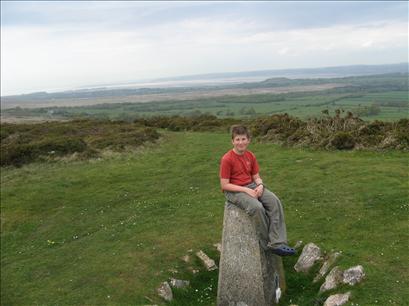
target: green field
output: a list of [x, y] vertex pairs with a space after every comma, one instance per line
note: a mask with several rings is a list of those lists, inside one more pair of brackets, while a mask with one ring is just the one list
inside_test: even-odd
[[[181, 101], [169, 101], [142, 103], [124, 103], [102, 104], [93, 106], [48, 108], [17, 110], [7, 110], [5, 114], [9, 114], [17, 116], [44, 116], [50, 119], [59, 119], [80, 117], [85, 118], [133, 119], [137, 117], [164, 116], [180, 115], [185, 116], [192, 116], [205, 113], [215, 115], [220, 118], [232, 117], [243, 118], [269, 114], [281, 114], [286, 113], [304, 119], [312, 117], [321, 116], [323, 110], [328, 110], [333, 113], [337, 109], [342, 109], [356, 113], [359, 108], [368, 107], [374, 104], [379, 104], [380, 113], [368, 116], [360, 115], [364, 120], [372, 120], [395, 121], [409, 116], [408, 91], [391, 91], [389, 92], [360, 94], [360, 95], [340, 93], [318, 93], [288, 94], [278, 95], [268, 94], [244, 96], [228, 96], [224, 97]], [[387, 106], [391, 102], [398, 102], [400, 106]]]
[[[180, 259], [190, 248], [195, 252], [201, 248], [217, 261], [218, 255], [212, 244], [221, 241], [224, 197], [220, 191], [218, 176], [219, 159], [230, 147], [229, 135], [218, 133], [177, 133], [161, 131], [165, 136], [159, 143], [133, 153], [115, 154], [109, 157], [87, 161], [43, 163], [34, 163], [18, 168], [1, 168], [1, 305], [129, 305], [162, 304], [155, 292], [156, 287], [170, 276], [191, 280], [191, 289], [178, 290], [173, 305], [215, 305], [217, 282], [217, 271], [204, 273], [197, 260], [191, 265], [202, 270], [194, 276]], [[282, 148], [274, 144], [254, 143], [250, 148], [258, 157], [265, 183], [280, 197], [284, 204], [290, 244], [298, 240], [316, 243], [326, 251], [336, 250], [344, 253], [338, 263], [343, 269], [362, 263], [367, 274], [364, 282], [354, 287], [345, 286], [339, 292], [352, 291], [351, 305], [408, 305], [408, 196], [408, 154], [400, 152], [366, 152], [362, 151], [332, 152]], [[284, 258], [288, 290], [280, 305], [312, 305], [326, 296], [317, 296], [319, 286], [309, 284], [313, 275], [297, 275], [292, 269], [296, 258]], [[178, 269], [176, 274], [168, 269]]]

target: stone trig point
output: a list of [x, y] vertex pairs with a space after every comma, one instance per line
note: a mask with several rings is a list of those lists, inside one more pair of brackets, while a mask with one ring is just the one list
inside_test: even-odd
[[250, 217], [244, 211], [233, 204], [226, 202], [224, 213], [222, 244], [218, 284], [217, 303], [218, 306], [260, 306], [275, 305], [281, 294], [285, 289], [285, 282], [284, 271], [281, 257], [265, 251], [260, 247], [254, 226], [251, 222]]

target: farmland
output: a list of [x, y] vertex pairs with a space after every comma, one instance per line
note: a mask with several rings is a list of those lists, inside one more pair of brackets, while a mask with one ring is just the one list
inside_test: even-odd
[[103, 118], [125, 120], [132, 120], [139, 117], [182, 115], [183, 116], [196, 116], [202, 114], [210, 114], [222, 118], [231, 117], [242, 118], [285, 113], [299, 117], [303, 119], [320, 116], [323, 110], [334, 111], [341, 108], [359, 115], [366, 120], [374, 120], [395, 121], [402, 118], [407, 118], [409, 109], [408, 86], [408, 74], [385, 75], [311, 80], [307, 79], [293, 80], [279, 78], [256, 83], [244, 83], [240, 85], [231, 85], [225, 88], [214, 88], [156, 89], [140, 91], [113, 91], [109, 94], [103, 91], [85, 95], [78, 93], [76, 98], [61, 94], [55, 98], [51, 95], [34, 95], [30, 98], [3, 98], [2, 121], [47, 120], [63, 120], [77, 118]]

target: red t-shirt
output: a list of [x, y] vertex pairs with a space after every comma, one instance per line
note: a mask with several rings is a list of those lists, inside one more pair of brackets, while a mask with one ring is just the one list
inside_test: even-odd
[[259, 172], [259, 166], [255, 156], [251, 151], [245, 151], [243, 155], [236, 154], [232, 148], [222, 157], [220, 165], [220, 178], [229, 179], [229, 182], [233, 184], [242, 186], [250, 184], [253, 181], [252, 176]]

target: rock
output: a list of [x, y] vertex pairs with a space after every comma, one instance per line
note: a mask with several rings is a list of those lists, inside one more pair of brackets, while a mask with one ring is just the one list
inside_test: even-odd
[[348, 292], [344, 294], [338, 294], [332, 295], [328, 297], [324, 304], [324, 306], [339, 306], [345, 304], [349, 300], [351, 293], [352, 292]]
[[330, 267], [334, 264], [341, 254], [340, 252], [334, 252], [336, 253], [331, 253], [321, 267], [318, 273], [314, 279], [313, 282], [315, 283], [321, 279], [329, 271]]
[[293, 248], [296, 249], [298, 249], [302, 246], [303, 242], [304, 241], [297, 241]]
[[302, 253], [298, 259], [297, 263], [295, 264], [294, 269], [298, 272], [308, 272], [309, 269], [313, 266], [316, 261], [321, 259], [321, 251], [319, 247], [313, 243], [308, 243], [308, 244], [304, 246]]
[[254, 306], [261, 306], [272, 305], [276, 299], [276, 292], [285, 290], [285, 284], [284, 271], [281, 257], [275, 255], [271, 252], [265, 252], [261, 247], [258, 240], [254, 226], [245, 211], [230, 203], [226, 203], [224, 214], [222, 246], [220, 261], [217, 300], [217, 306], [245, 305]]
[[237, 303], [236, 302], [236, 306], [249, 306], [247, 304], [241, 301]]
[[325, 279], [325, 281], [320, 288], [320, 290], [318, 291], [322, 292], [336, 288], [338, 285], [342, 283], [343, 279], [343, 271], [337, 266], [336, 265], [330, 272]]
[[217, 267], [214, 260], [210, 258], [201, 250], [196, 253], [196, 254], [201, 260], [208, 271], [211, 271], [217, 269]]
[[170, 286], [174, 288], [184, 288], [189, 286], [190, 284], [190, 282], [186, 280], [181, 280], [173, 278], [171, 278], [170, 281]]
[[190, 255], [186, 255], [182, 257], [181, 256], [181, 260], [182, 260], [187, 263], [190, 263], [190, 258], [191, 260]]
[[362, 280], [365, 276], [364, 270], [362, 266], [361, 265], [357, 265], [359, 266], [352, 267], [344, 271], [343, 276], [343, 283], [351, 285], [354, 285], [362, 281]]
[[168, 282], [163, 282], [157, 290], [159, 296], [163, 298], [163, 299], [167, 301], [171, 301], [173, 299], [173, 295], [172, 292], [171, 287], [170, 287]]
[[221, 247], [222, 247], [221, 243], [216, 243], [212, 245], [215, 246], [217, 250], [221, 253]]
[[199, 272], [201, 271], [199, 269], [195, 269], [192, 267], [188, 267], [188, 270], [194, 274], [198, 273]]

